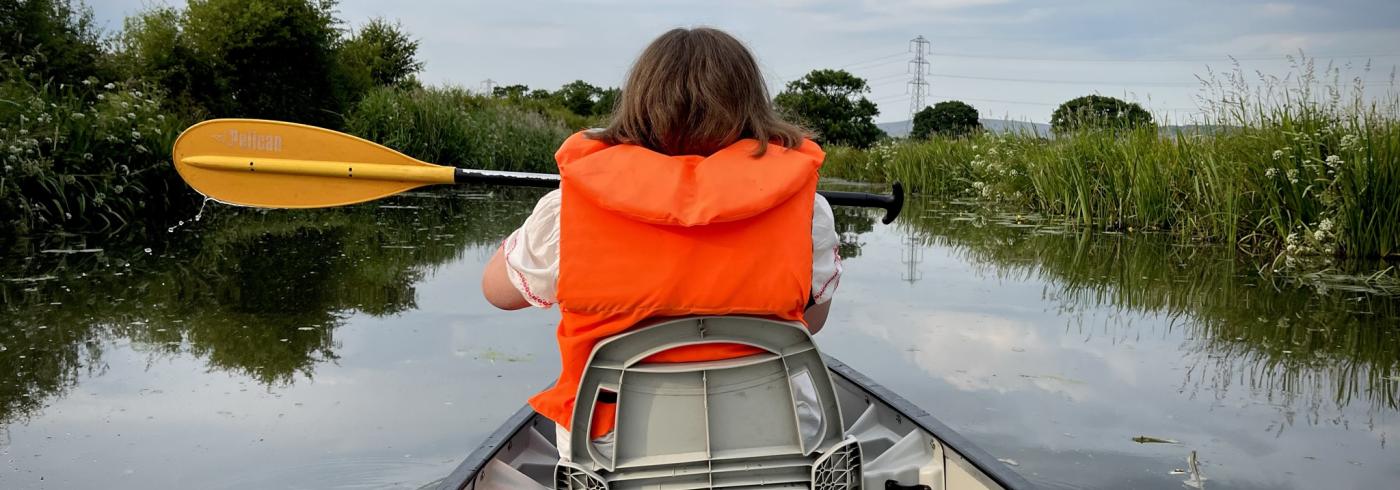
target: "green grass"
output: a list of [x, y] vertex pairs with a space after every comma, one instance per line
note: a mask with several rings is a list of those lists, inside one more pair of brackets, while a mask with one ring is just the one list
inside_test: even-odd
[[370, 92], [346, 117], [346, 127], [349, 132], [403, 152], [418, 159], [439, 164], [480, 169], [543, 172], [555, 172], [554, 153], [571, 131], [564, 121], [547, 112], [536, 111], [501, 100], [479, 96], [457, 88], [400, 89], [380, 88]]
[[1256, 88], [1244, 83], [1242, 74], [1229, 74], [1205, 88], [1208, 119], [1193, 129], [1163, 134], [1153, 127], [1127, 131], [1087, 130], [1048, 138], [1027, 134], [977, 134], [966, 138], [887, 142], [866, 151], [830, 147], [823, 175], [860, 180], [903, 182], [915, 192], [940, 198], [975, 198], [1051, 215], [1080, 226], [1116, 230], [1167, 230], [1189, 239], [1232, 243], [1247, 252], [1279, 257], [1276, 266], [1326, 260], [1333, 256], [1400, 257], [1400, 102], [1394, 84], [1380, 92], [1334, 79], [1327, 83], [1313, 76], [1309, 60], [1302, 60], [1301, 76], [1291, 80], [1271, 80]]

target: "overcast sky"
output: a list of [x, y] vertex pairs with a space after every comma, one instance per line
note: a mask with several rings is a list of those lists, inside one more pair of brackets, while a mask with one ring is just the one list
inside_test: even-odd
[[[1282, 75], [1291, 71], [1284, 56], [1299, 51], [1351, 67], [1346, 76], [1361, 76], [1383, 91], [1400, 56], [1400, 0], [1317, 0], [1286, 2], [1207, 0], [1144, 1], [1110, 0], [791, 0], [705, 1], [579, 0], [558, 2], [430, 0], [342, 0], [339, 16], [353, 27], [377, 16], [398, 20], [421, 42], [420, 57], [427, 65], [422, 77], [428, 83], [480, 88], [485, 79], [552, 89], [578, 78], [603, 86], [619, 85], [630, 63], [648, 41], [671, 27], [704, 25], [722, 28], [744, 40], [758, 56], [773, 90], [815, 68], [844, 68], [871, 81], [871, 98], [881, 106], [880, 122], [908, 119], [910, 40], [919, 34], [930, 40], [928, 104], [955, 98], [975, 105], [983, 116], [1045, 122], [1058, 102], [1092, 93], [1130, 98], [1180, 122], [1196, 111], [1197, 75], [1232, 68], [1228, 56], [1236, 56], [1246, 70]], [[155, 3], [183, 6], [183, 0], [88, 0], [102, 26], [118, 30], [123, 17]], [[1368, 59], [1374, 65], [1368, 75], [1361, 72]]]

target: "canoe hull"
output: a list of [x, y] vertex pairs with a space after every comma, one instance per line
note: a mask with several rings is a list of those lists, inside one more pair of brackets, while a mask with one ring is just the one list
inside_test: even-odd
[[[836, 359], [825, 356], [848, 432], [859, 440], [867, 461], [864, 465], [864, 488], [917, 488], [916, 483], [932, 489], [968, 490], [1033, 488], [1021, 476], [925, 411]], [[551, 489], [555, 464], [558, 460], [553, 422], [540, 416], [527, 406], [517, 412], [492, 434], [447, 477], [438, 483], [437, 488], [446, 490]], [[904, 486], [887, 487], [885, 483], [891, 481]]]

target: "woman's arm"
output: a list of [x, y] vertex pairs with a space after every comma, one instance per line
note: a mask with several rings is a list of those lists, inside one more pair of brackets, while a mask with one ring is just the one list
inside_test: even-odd
[[829, 315], [831, 307], [831, 301], [816, 304], [806, 309], [804, 315], [810, 334], [816, 334], [822, 329]]
[[524, 297], [514, 286], [510, 281], [507, 275], [506, 263], [503, 248], [498, 248], [487, 264], [483, 272], [481, 285], [483, 294], [487, 301], [496, 307], [505, 310], [516, 310], [531, 306]]

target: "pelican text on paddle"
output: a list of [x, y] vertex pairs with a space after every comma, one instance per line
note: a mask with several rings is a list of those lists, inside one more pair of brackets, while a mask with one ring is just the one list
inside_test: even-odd
[[231, 129], [224, 134], [215, 135], [214, 138], [228, 146], [247, 150], [262, 151], [274, 153], [282, 152], [283, 138], [279, 135], [265, 134], [249, 131], [242, 131]]

